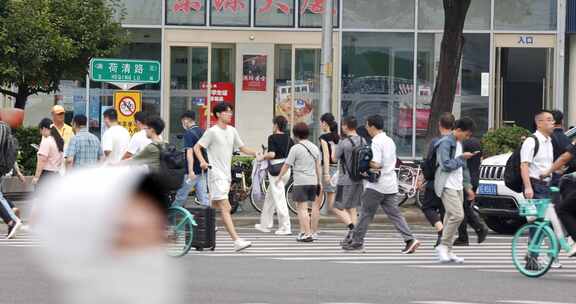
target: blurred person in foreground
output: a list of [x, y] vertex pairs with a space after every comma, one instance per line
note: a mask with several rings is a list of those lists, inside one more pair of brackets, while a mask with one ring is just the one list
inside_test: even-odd
[[41, 190], [33, 230], [44, 246], [38, 248], [37, 257], [39, 263], [60, 288], [56, 294], [60, 297], [55, 303], [111, 304], [130, 303], [149, 304], [179, 303], [177, 296], [180, 292], [178, 270], [172, 265], [164, 250], [167, 203], [163, 184], [157, 176], [142, 173], [126, 166], [77, 170], [60, 179], [52, 180]]

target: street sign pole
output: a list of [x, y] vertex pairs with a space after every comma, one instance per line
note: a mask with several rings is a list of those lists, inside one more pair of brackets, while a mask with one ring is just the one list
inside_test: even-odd
[[327, 0], [325, 3], [325, 9], [323, 17], [322, 36], [322, 48], [321, 77], [320, 81], [321, 97], [318, 114], [319, 116], [323, 114], [331, 111], [332, 84], [333, 70], [332, 58], [333, 46], [333, 0]]
[[88, 132], [90, 129], [90, 75], [88, 72], [86, 75], [86, 99], [85, 112], [87, 120], [87, 124]]

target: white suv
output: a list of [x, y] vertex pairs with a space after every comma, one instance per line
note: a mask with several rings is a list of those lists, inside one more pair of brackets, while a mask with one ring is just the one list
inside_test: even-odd
[[[525, 218], [518, 216], [518, 201], [524, 199], [523, 194], [515, 192], [507, 187], [504, 182], [504, 173], [507, 160], [513, 153], [507, 153], [487, 158], [483, 160], [480, 168], [480, 184], [477, 192], [476, 205], [476, 209], [491, 229], [499, 233], [503, 233], [507, 234], [516, 232], [519, 227], [525, 223]], [[576, 138], [576, 128], [573, 128], [565, 133], [572, 141]]]

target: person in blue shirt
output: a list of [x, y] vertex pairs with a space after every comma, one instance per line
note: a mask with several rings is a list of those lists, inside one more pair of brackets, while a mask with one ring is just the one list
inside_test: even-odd
[[196, 196], [201, 205], [210, 206], [208, 195], [206, 177], [201, 168], [199, 162], [195, 160], [193, 148], [204, 133], [204, 130], [196, 124], [196, 112], [188, 111], [181, 115], [181, 123], [186, 132], [184, 136], [184, 148], [186, 153], [187, 163], [187, 172], [189, 173], [184, 176], [184, 180], [182, 186], [178, 191], [175, 197], [174, 206], [183, 206], [186, 202], [190, 191], [194, 188], [196, 192]]

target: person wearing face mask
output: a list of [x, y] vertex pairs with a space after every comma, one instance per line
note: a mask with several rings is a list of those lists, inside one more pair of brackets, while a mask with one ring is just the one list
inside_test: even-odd
[[82, 169], [73, 171], [61, 179], [50, 181], [49, 186], [41, 190], [32, 232], [45, 245], [37, 249], [36, 258], [45, 271], [57, 284], [55, 303], [74, 303], [93, 304], [100, 303], [119, 304], [129, 303], [150, 304], [179, 303], [178, 296], [180, 292], [178, 269], [173, 266], [164, 249], [166, 220], [167, 216], [167, 196], [161, 179], [153, 174], [145, 174], [128, 167], [110, 167], [105, 168]]

